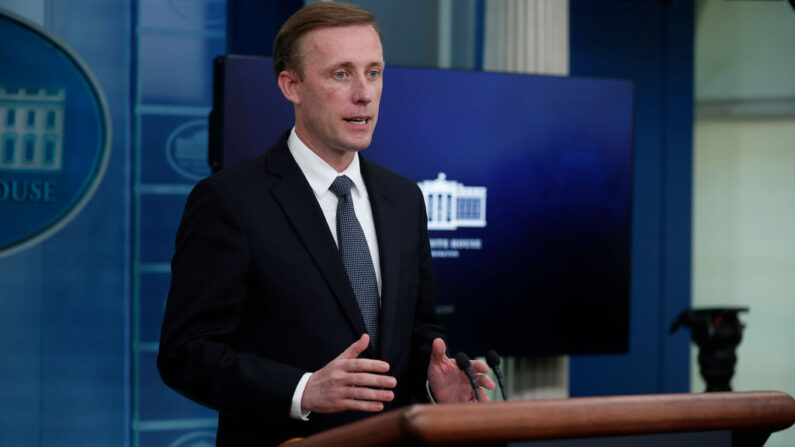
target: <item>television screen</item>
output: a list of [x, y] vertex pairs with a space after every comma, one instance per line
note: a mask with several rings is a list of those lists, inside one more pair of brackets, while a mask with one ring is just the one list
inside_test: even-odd
[[[425, 197], [437, 285], [437, 312], [448, 334], [449, 351], [464, 351], [475, 357], [495, 348], [501, 355], [522, 356], [626, 352], [628, 348], [629, 312], [633, 118], [633, 85], [630, 81], [399, 67], [386, 67], [379, 118], [372, 145], [360, 154], [417, 182]], [[294, 121], [292, 105], [283, 98], [276, 84], [270, 59], [227, 55], [216, 60], [214, 102], [211, 118], [211, 164], [215, 170], [266, 151]]]

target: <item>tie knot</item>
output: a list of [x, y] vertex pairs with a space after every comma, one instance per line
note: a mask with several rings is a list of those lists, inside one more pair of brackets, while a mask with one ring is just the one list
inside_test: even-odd
[[337, 177], [329, 188], [339, 199], [346, 197], [350, 193], [350, 189], [352, 185], [352, 180], [348, 177], [344, 175]]

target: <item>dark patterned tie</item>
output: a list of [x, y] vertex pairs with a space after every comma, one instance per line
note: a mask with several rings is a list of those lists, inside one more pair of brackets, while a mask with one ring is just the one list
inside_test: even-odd
[[351, 284], [365, 323], [370, 339], [371, 346], [375, 349], [378, 332], [379, 295], [375, 272], [372, 260], [362, 228], [355, 214], [350, 191], [352, 181], [346, 176], [338, 176], [329, 188], [339, 199], [336, 216], [337, 224], [337, 236], [339, 252]]

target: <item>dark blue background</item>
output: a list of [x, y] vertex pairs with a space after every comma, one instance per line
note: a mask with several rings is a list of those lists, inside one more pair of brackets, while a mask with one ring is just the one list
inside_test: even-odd
[[632, 79], [635, 84], [635, 141], [633, 211], [630, 349], [627, 355], [577, 356], [570, 358], [570, 392], [571, 396], [679, 392], [687, 392], [690, 387], [690, 356], [689, 335], [681, 331], [674, 335], [668, 334], [668, 327], [679, 312], [690, 306], [692, 173], [694, 6], [693, 1], [661, 2], [629, 2], [621, 0], [577, 0], [570, 2], [570, 74], [580, 76], [606, 76]]
[[[452, 351], [463, 350], [477, 356], [492, 348], [507, 356], [623, 352], [628, 348], [631, 215], [632, 109], [632, 82], [622, 81], [393, 67], [387, 67], [378, 123], [372, 145], [361, 154], [416, 181], [435, 179], [440, 171], [467, 186], [487, 186], [486, 227], [430, 232], [430, 238], [482, 238], [483, 250], [460, 250], [460, 258], [435, 258], [434, 264], [437, 280], [439, 305], [454, 305], [454, 312], [440, 316]], [[275, 142], [291, 121], [290, 105], [272, 81], [270, 59], [231, 58], [222, 62], [223, 87], [213, 112], [221, 124], [223, 158], [225, 165], [264, 152], [268, 142]]]

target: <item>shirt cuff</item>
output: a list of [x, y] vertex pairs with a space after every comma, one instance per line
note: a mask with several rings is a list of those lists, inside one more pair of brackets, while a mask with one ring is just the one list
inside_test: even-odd
[[431, 404], [436, 404], [436, 403], [431, 392], [429, 384], [429, 380], [426, 379], [426, 388], [427, 396]]
[[312, 411], [302, 411], [301, 406], [302, 397], [307, 383], [312, 373], [306, 372], [299, 381], [293, 394], [290, 412], [290, 417], [298, 420], [309, 421], [308, 417]]

